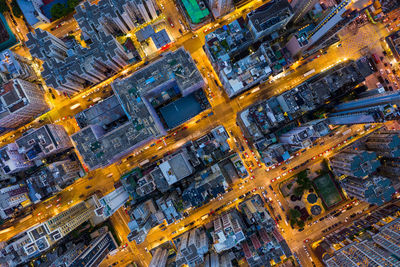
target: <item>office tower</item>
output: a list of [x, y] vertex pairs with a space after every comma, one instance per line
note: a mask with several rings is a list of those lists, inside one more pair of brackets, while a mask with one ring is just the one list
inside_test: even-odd
[[44, 100], [44, 94], [40, 88], [36, 84], [17, 78], [2, 85], [0, 89], [0, 132], [11, 130], [19, 127], [28, 122], [47, 110], [49, 108]]
[[214, 18], [218, 18], [229, 13], [233, 10], [233, 0], [208, 0], [208, 4], [213, 14]]
[[14, 78], [18, 78], [29, 81], [33, 81], [38, 78], [32, 66], [32, 62], [26, 58], [19, 55], [12, 51], [8, 49], [0, 53], [0, 72], [7, 77], [7, 81]]
[[379, 228], [379, 232], [370, 238], [360, 241], [356, 241], [334, 252], [332, 256], [325, 257], [324, 262], [327, 267], [340, 267], [377, 266], [389, 266], [393, 267], [400, 266], [400, 260], [396, 256], [400, 255], [400, 220], [399, 218]]
[[38, 159], [42, 159], [54, 154], [62, 152], [72, 147], [71, 141], [67, 133], [62, 125], [51, 124], [47, 124], [39, 128], [29, 131], [23, 136], [19, 138], [15, 141], [18, 147], [18, 151], [25, 154], [28, 159], [32, 161]]
[[292, 22], [296, 24], [299, 21], [311, 10], [318, 1], [319, 0], [292, 0], [290, 3], [294, 12], [294, 14], [291, 20]]
[[17, 145], [14, 143], [10, 143], [0, 149], [0, 165], [4, 172], [4, 173], [9, 174], [17, 173], [18, 172], [23, 171], [33, 166], [32, 162], [28, 160], [25, 154], [19, 152], [18, 149]]
[[292, 7], [290, 5], [287, 0], [273, 0], [254, 10], [247, 14], [248, 27], [253, 36], [253, 38], [258, 39], [270, 34], [285, 27], [292, 17], [293, 15]]
[[387, 92], [389, 93], [377, 94], [375, 96], [363, 98], [340, 104], [335, 108], [335, 112], [328, 115], [328, 120], [330, 124], [338, 125], [342, 125], [366, 123], [372, 123], [383, 122], [396, 119], [400, 114], [398, 107], [400, 104], [400, 92]]

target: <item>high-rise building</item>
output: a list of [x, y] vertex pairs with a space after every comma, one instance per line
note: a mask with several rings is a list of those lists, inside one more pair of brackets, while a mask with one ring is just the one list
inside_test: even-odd
[[0, 89], [0, 132], [14, 129], [28, 122], [47, 110], [49, 108], [44, 99], [44, 94], [40, 88], [36, 84], [17, 78], [2, 85]]
[[17, 185], [10, 186], [3, 188], [0, 189], [0, 218], [2, 219], [6, 219], [14, 213], [14, 209], [18, 207], [19, 205], [24, 206], [31, 204], [28, 194], [28, 188], [24, 185], [17, 184]]
[[[288, 50], [292, 53], [293, 56], [305, 51], [305, 54], [312, 54], [323, 48], [331, 45], [340, 40], [337, 35], [338, 32], [351, 22], [366, 8], [373, 2], [369, 0], [358, 0], [354, 1], [348, 0], [343, 0], [341, 3], [331, 8], [330, 12], [326, 14], [314, 28], [313, 25], [305, 26], [295, 34], [290, 39], [287, 45]], [[311, 0], [301, 0], [299, 1], [293, 1], [294, 5], [299, 4], [298, 12], [295, 16], [295, 20], [299, 20], [303, 10], [305, 11], [310, 8], [309, 4], [312, 5], [313, 1]]]
[[56, 231], [62, 236], [66, 235], [72, 231], [84, 222], [90, 219], [94, 214], [94, 207], [85, 202], [81, 202], [62, 212], [61, 212], [44, 223], [45, 227], [51, 232]]
[[294, 23], [296, 23], [304, 17], [314, 6], [318, 1], [319, 0], [292, 0], [290, 3], [294, 12], [294, 14], [291, 20]]
[[160, 247], [158, 247], [154, 252], [152, 256], [152, 259], [149, 265], [149, 267], [165, 267], [167, 262], [168, 256], [168, 249]]
[[77, 266], [98, 266], [107, 256], [111, 252], [117, 249], [118, 245], [115, 240], [111, 232], [107, 232], [102, 235], [98, 237], [91, 241], [89, 245], [84, 249], [81, 252], [68, 266], [74, 267]]
[[371, 237], [373, 239], [366, 239], [362, 241], [356, 241], [334, 252], [332, 256], [325, 258], [324, 262], [327, 267], [340, 267], [344, 266], [348, 267], [369, 266], [389, 266], [393, 267], [400, 266], [400, 261], [397, 256], [400, 255], [400, 220], [399, 218], [379, 228], [379, 232]]
[[389, 93], [377, 94], [374, 96], [363, 98], [340, 104], [335, 108], [335, 112], [328, 115], [328, 120], [330, 124], [341, 125], [384, 122], [390, 120], [396, 119], [400, 116], [400, 112], [398, 108], [400, 105], [400, 92], [387, 92]]
[[32, 161], [38, 159], [42, 159], [51, 155], [62, 152], [72, 147], [72, 143], [67, 133], [62, 125], [51, 124], [47, 124], [39, 128], [30, 130], [23, 136], [19, 138], [15, 141], [18, 147], [18, 151], [25, 154], [28, 159]]
[[[152, 103], [159, 93], [162, 100], [163, 91], [176, 90], [174, 97], [178, 98], [187, 96], [194, 97], [196, 93], [201, 91], [204, 81], [194, 62], [188, 53], [182, 48], [172, 52], [164, 53], [163, 57], [123, 80], [117, 80], [111, 86], [116, 94], [90, 108], [83, 111], [75, 116], [82, 130], [71, 136], [85, 164], [91, 169], [109, 165], [129, 154], [138, 147], [167, 133], [158, 114], [163, 114], [162, 110], [157, 114], [156, 109]], [[182, 123], [182, 120], [170, 120], [168, 120], [176, 124], [165, 126], [174, 128]], [[186, 113], [183, 119], [187, 121], [188, 117]], [[171, 104], [175, 102], [167, 102]]]
[[74, 16], [77, 21], [82, 32], [82, 36], [87, 45], [86, 49], [81, 46], [74, 40], [64, 42], [48, 32], [36, 28], [34, 33], [27, 34], [29, 39], [26, 43], [32, 55], [33, 56], [43, 61], [43, 68], [42, 75], [47, 85], [53, 88], [70, 93], [78, 92], [86, 87], [100, 82], [127, 65], [134, 55], [128, 51], [116, 40], [115, 36], [121, 33], [127, 34], [142, 24], [149, 22], [158, 17], [159, 13], [154, 0], [132, 0], [126, 1], [118, 0], [114, 1], [106, 0], [102, 0], [95, 4], [91, 4], [87, 1], [76, 7], [76, 13]]
[[25, 154], [19, 152], [18, 149], [17, 145], [15, 143], [11, 143], [1, 148], [0, 149], [0, 165], [5, 174], [11, 174], [26, 170], [27, 169], [33, 166], [32, 162], [28, 160]]
[[395, 131], [378, 131], [369, 135], [365, 143], [367, 150], [376, 152], [375, 153], [379, 156], [387, 158], [400, 158], [400, 141], [399, 132]]
[[343, 175], [362, 178], [371, 174], [376, 171], [380, 164], [380, 163], [375, 152], [359, 151], [350, 151], [346, 150], [338, 154], [329, 160], [334, 172], [339, 176]]
[[8, 81], [9, 80], [14, 78], [18, 78], [29, 81], [33, 81], [38, 78], [32, 66], [32, 62], [26, 58], [19, 55], [12, 51], [8, 49], [0, 53], [0, 73], [6, 76]]
[[261, 38], [274, 32], [285, 27], [292, 17], [293, 13], [292, 7], [290, 5], [287, 0], [273, 0], [254, 10], [247, 14], [248, 27], [254, 38], [257, 39]]
[[189, 266], [189, 267], [193, 267], [197, 266], [203, 262], [204, 258], [204, 254], [208, 252], [208, 248], [209, 246], [208, 242], [208, 238], [205, 231], [201, 229], [193, 229], [186, 232], [182, 235], [175, 261], [177, 266], [180, 266], [185, 264]]
[[381, 164], [376, 153], [375, 152], [359, 151], [353, 151], [347, 150], [330, 159], [331, 166], [336, 175], [341, 178], [340, 183], [345, 192], [350, 196], [369, 203], [379, 205], [391, 200], [392, 196], [395, 192], [395, 190], [390, 179], [375, 174]]
[[41, 25], [44, 24], [50, 23], [51, 21], [44, 13], [42, 8], [47, 2], [40, 0], [17, 0], [16, 2], [21, 10], [24, 17], [24, 18], [27, 22], [32, 28], [36, 28]]
[[233, 10], [234, 6], [233, 5], [233, 0], [208, 0], [208, 4], [211, 10], [214, 17], [214, 18], [218, 18], [229, 13]]
[[354, 197], [362, 201], [379, 206], [391, 200], [395, 190], [392, 184], [391, 180], [385, 177], [381, 176], [370, 175], [365, 177], [353, 177], [349, 176], [341, 180], [340, 183], [342, 187], [345, 191], [348, 196]]

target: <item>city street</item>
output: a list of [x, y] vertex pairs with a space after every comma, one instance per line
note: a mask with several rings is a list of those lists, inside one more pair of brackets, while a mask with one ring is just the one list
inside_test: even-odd
[[[262, 84], [259, 91], [248, 91], [233, 99], [228, 99], [215, 83], [213, 79], [207, 77], [207, 72], [213, 72], [210, 62], [202, 49], [204, 42], [204, 29], [218, 24], [221, 26], [230, 22], [242, 14], [243, 10], [249, 10], [263, 3], [257, 0], [212, 23], [193, 33], [189, 32], [180, 36], [177, 29], [182, 26], [179, 21], [184, 19], [172, 15], [177, 12], [175, 6], [169, 2], [164, 1], [167, 17], [173, 17], [173, 35], [177, 37], [171, 51], [183, 45], [192, 55], [214, 95], [210, 101], [214, 115], [202, 119], [203, 115], [211, 111], [206, 111], [183, 125], [189, 127], [174, 134], [177, 129], [169, 133], [170, 137], [154, 146], [147, 145], [135, 151], [131, 159], [126, 158], [108, 167], [90, 172], [84, 177], [52, 198], [36, 205], [32, 215], [13, 223], [11, 227], [0, 230], [0, 240], [7, 240], [16, 234], [50, 218], [89, 196], [99, 189], [103, 195], [113, 190], [113, 185], [121, 175], [136, 166], [141, 162], [158, 154], [158, 158], [170, 151], [174, 151], [188, 141], [200, 137], [218, 125], [223, 125], [228, 133], [231, 129], [236, 137], [241, 139], [242, 133], [236, 123], [236, 114], [256, 102], [281, 93], [298, 85], [311, 76], [304, 77], [305, 73], [314, 69], [316, 73], [320, 73], [342, 62], [362, 57], [365, 47], [372, 51], [383, 51], [381, 38], [386, 36], [388, 32], [384, 25], [379, 23], [375, 25], [368, 23], [359, 29], [355, 35], [348, 33], [341, 36], [341, 46], [333, 45], [327, 53], [306, 64], [300, 66], [290, 73], [269, 83]], [[285, 219], [285, 214], [281, 213], [276, 197], [287, 210], [286, 202], [279, 192], [278, 186], [279, 182], [310, 166], [321, 159], [311, 160], [313, 157], [323, 153], [322, 159], [332, 155], [342, 147], [379, 128], [373, 128], [330, 152], [324, 152], [355, 134], [361, 126], [352, 126], [347, 134], [332, 138], [324, 137], [324, 145], [314, 146], [293, 159], [286, 166], [289, 170], [309, 160], [307, 164], [288, 175], [279, 167], [267, 172], [265, 167], [254, 169], [255, 179], [251, 180], [240, 189], [234, 184], [234, 190], [225, 194], [222, 201], [213, 201], [197, 209], [190, 211], [190, 215], [178, 223], [170, 225], [163, 232], [157, 227], [152, 229], [143, 243], [139, 245], [126, 241], [129, 230], [127, 226], [129, 219], [123, 209], [118, 210], [111, 219], [123, 243], [129, 243], [127, 247], [106, 259], [101, 266], [107, 266], [122, 259], [126, 262], [134, 261], [145, 267], [150, 262], [151, 256], [147, 251], [185, 231], [184, 225], [195, 221], [193, 227], [204, 224], [200, 217], [224, 205], [222, 211], [238, 205], [240, 195], [257, 188], [256, 193], [260, 193], [259, 187], [265, 187], [273, 199], [274, 209]], [[47, 98], [51, 105], [52, 109], [31, 123], [0, 137], [2, 145], [12, 142], [30, 128], [52, 123], [64, 125], [70, 135], [80, 130], [72, 116], [94, 104], [92, 100], [98, 97], [104, 98], [112, 93], [110, 84], [116, 79], [135, 71], [143, 65], [143, 61], [123, 69], [119, 73], [95, 86], [70, 98], [58, 95], [54, 98], [47, 91]], [[304, 266], [312, 266], [310, 261], [303, 248], [304, 240], [318, 238], [321, 230], [336, 221], [342, 221], [347, 212], [337, 218], [308, 226], [301, 232], [294, 230], [282, 220], [279, 225], [292, 249], [296, 251]], [[78, 29], [75, 19], [69, 19], [64, 25], [51, 31], [58, 23], [53, 23], [45, 28], [60, 37]], [[365, 208], [365, 204], [359, 204], [351, 213]], [[271, 184], [277, 196], [273, 196], [271, 190], [266, 188]], [[246, 151], [250, 153], [250, 148], [246, 145]], [[274, 183], [270, 183], [273, 178], [278, 180]]]

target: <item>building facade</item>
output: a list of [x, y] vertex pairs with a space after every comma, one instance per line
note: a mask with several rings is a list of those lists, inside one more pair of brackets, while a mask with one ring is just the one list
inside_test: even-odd
[[36, 84], [17, 78], [4, 84], [0, 90], [0, 131], [8, 131], [19, 127], [33, 119], [48, 110], [49, 108], [44, 99], [44, 92]]

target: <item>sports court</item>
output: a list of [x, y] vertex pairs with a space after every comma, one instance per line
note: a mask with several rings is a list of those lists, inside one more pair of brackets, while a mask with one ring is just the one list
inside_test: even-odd
[[342, 201], [342, 198], [336, 186], [332, 180], [329, 174], [325, 174], [321, 176], [320, 176], [313, 180], [313, 182], [320, 196], [328, 208]]

